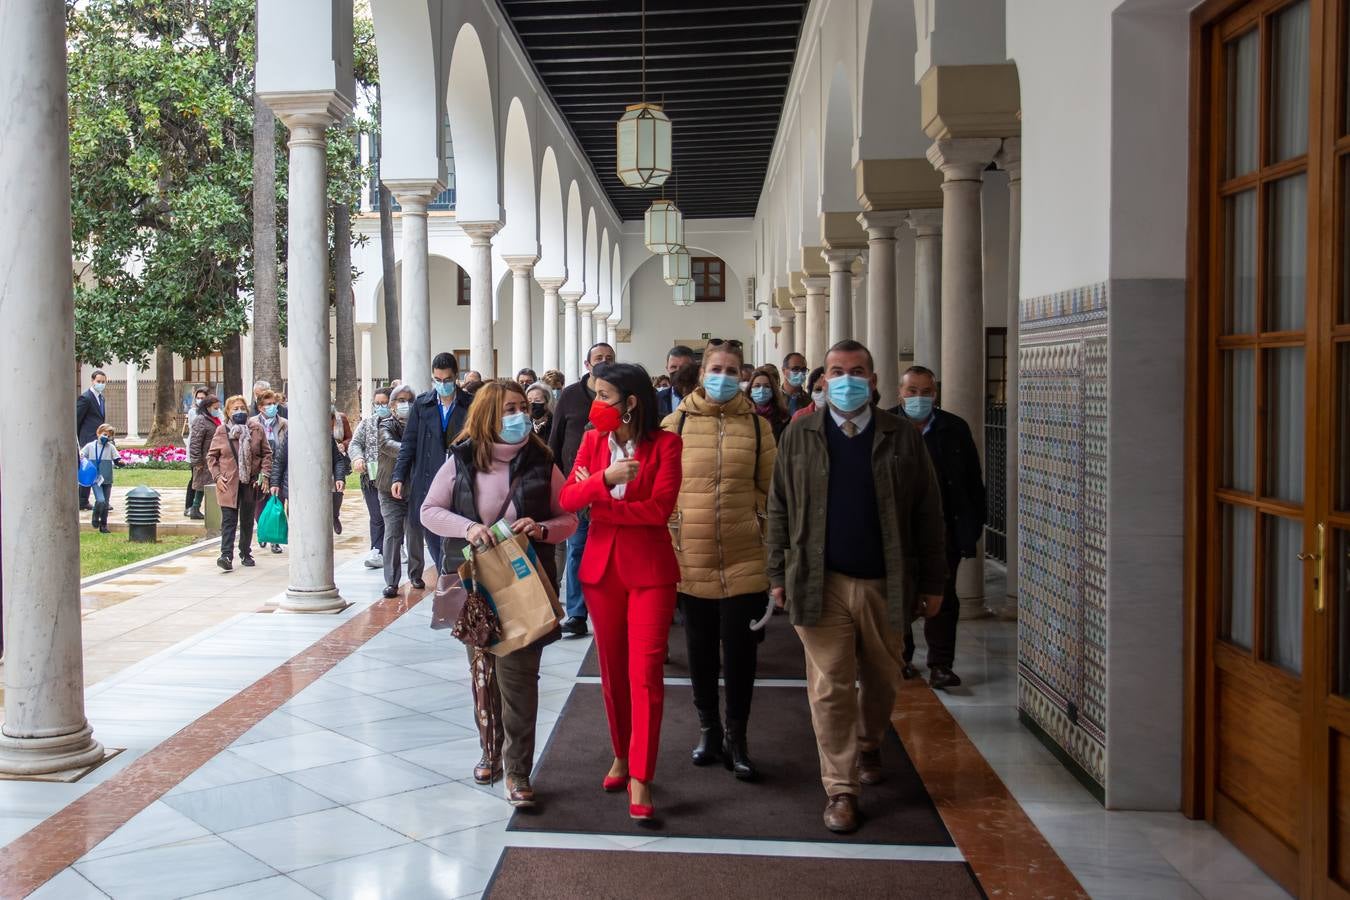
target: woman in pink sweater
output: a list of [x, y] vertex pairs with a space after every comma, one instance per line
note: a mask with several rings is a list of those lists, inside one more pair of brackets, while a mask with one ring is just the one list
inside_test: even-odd
[[[486, 383], [476, 394], [464, 427], [431, 485], [420, 512], [423, 528], [444, 538], [444, 566], [457, 566], [466, 545], [485, 547], [494, 543], [489, 528], [501, 518], [510, 523], [513, 531], [530, 537], [541, 572], [557, 585], [553, 545], [565, 540], [576, 529], [576, 516], [562, 510], [558, 499], [565, 480], [546, 444], [532, 432], [525, 390], [514, 381], [502, 380]], [[512, 806], [532, 806], [536, 800], [529, 779], [533, 765], [538, 697], [538, 676], [542, 647], [560, 636], [556, 631], [511, 654], [495, 658], [501, 708], [493, 741], [480, 732], [485, 751], [474, 771], [475, 781], [488, 785], [502, 775], [504, 760], [506, 796]], [[488, 748], [502, 747], [501, 759]]]

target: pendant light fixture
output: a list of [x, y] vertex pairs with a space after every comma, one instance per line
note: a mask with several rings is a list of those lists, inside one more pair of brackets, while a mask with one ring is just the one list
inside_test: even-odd
[[674, 302], [676, 306], [692, 306], [695, 302], [695, 292], [692, 280], [687, 282], [673, 287]]
[[641, 102], [627, 106], [616, 127], [617, 148], [616, 161], [616, 173], [622, 183], [628, 187], [643, 189], [657, 187], [663, 184], [672, 171], [672, 125], [661, 104], [647, 103], [645, 96], [645, 0], [641, 15]]
[[653, 253], [670, 253], [684, 248], [684, 224], [683, 215], [673, 201], [662, 198], [654, 201], [646, 212], [645, 217], [644, 239], [646, 248]]
[[681, 247], [676, 250], [664, 254], [662, 259], [664, 280], [668, 285], [677, 286], [692, 282], [690, 253], [685, 247]]

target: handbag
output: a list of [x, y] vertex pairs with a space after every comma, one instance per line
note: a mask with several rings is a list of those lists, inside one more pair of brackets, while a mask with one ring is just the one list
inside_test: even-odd
[[452, 630], [452, 635], [466, 645], [479, 650], [486, 649], [500, 638], [500, 624], [496, 611], [490, 602], [477, 588], [476, 553], [470, 558], [469, 563], [473, 588], [465, 591], [466, 596]]
[[[432, 616], [430, 627], [434, 630], [439, 630], [456, 627], [469, 600], [469, 593], [456, 570], [438, 573], [433, 599]], [[521, 477], [519, 473], [509, 484], [506, 499], [497, 516], [491, 521], [496, 522], [503, 517]], [[443, 566], [445, 559], [452, 559], [452, 555], [443, 552]], [[486, 600], [479, 595], [479, 600], [491, 609]], [[486, 644], [470, 644], [470, 646], [489, 646]], [[459, 634], [452, 632], [453, 636], [462, 639]], [[493, 610], [492, 617], [495, 622], [496, 616]]]

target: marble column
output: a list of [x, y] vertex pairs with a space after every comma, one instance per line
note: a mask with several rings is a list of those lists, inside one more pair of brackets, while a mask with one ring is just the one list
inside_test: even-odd
[[566, 384], [570, 384], [576, 381], [583, 370], [580, 364], [582, 351], [579, 347], [579, 319], [577, 305], [582, 293], [576, 290], [560, 291], [560, 296], [564, 304], [564, 332], [562, 352], [563, 369]]
[[[775, 309], [775, 313], [779, 327], [779, 332], [777, 336], [777, 362], [781, 362], [781, 358], [794, 351], [796, 346], [795, 337], [795, 312], [791, 310]], [[785, 373], [780, 373], [785, 377]]]
[[[793, 331], [794, 342], [792, 346], [792, 351], [807, 355], [807, 312], [805, 296], [790, 298], [793, 305], [794, 326]], [[808, 365], [814, 366], [818, 363], [808, 358]]]
[[590, 347], [596, 342], [594, 327], [594, 306], [583, 301], [578, 305], [579, 317], [578, 354], [579, 364], [584, 371], [585, 355]]
[[559, 369], [559, 336], [558, 331], [559, 309], [559, 288], [566, 279], [562, 276], [536, 277], [536, 280], [543, 290], [543, 308], [542, 347], [540, 375], [549, 370]]
[[13, 214], [5, 220], [0, 248], [0, 366], [0, 420], [13, 439], [0, 442], [0, 470], [12, 476], [5, 481], [3, 510], [4, 634], [4, 722], [0, 729], [0, 773], [37, 775], [89, 767], [104, 756], [85, 717], [80, 600], [79, 519], [71, 470], [76, 449], [69, 416], [55, 415], [17, 386], [40, 384], [48, 398], [75, 397], [69, 153], [64, 6], [45, 0], [19, 0], [6, 4], [0, 44], [0, 131], [8, 137], [0, 154], [0, 204]]
[[823, 366], [826, 353], [830, 345], [829, 324], [827, 320], [827, 293], [830, 288], [830, 279], [822, 276], [812, 276], [801, 279], [806, 291], [806, 354], [811, 368]]
[[358, 326], [360, 337], [359, 366], [360, 407], [362, 416], [370, 416], [373, 411], [373, 396], [374, 388], [372, 324], [362, 324]]
[[852, 318], [852, 289], [853, 283], [852, 264], [859, 254], [857, 249], [823, 250], [822, 257], [829, 263], [828, 345], [831, 346], [841, 340], [853, 337], [854, 328]]
[[462, 222], [461, 227], [470, 238], [472, 255], [470, 273], [471, 288], [470, 301], [470, 368], [479, 372], [485, 381], [497, 378], [493, 330], [493, 293], [491, 260], [492, 238], [502, 226], [499, 222]]
[[[536, 361], [532, 357], [533, 332], [531, 310], [531, 284], [534, 266], [539, 257], [533, 255], [519, 256], [504, 256], [504, 260], [511, 269], [513, 277], [512, 306], [512, 359], [510, 372], [513, 374], [523, 368], [537, 368]], [[539, 374], [546, 370], [539, 369]]]
[[896, 231], [904, 224], [906, 212], [902, 211], [878, 211], [862, 212], [858, 220], [868, 232], [870, 269], [868, 281], [866, 341], [877, 366], [878, 386], [883, 406], [889, 408], [898, 396], [899, 372], [899, 358], [895, 264]]
[[[867, 326], [867, 293], [870, 274], [865, 267], [862, 272], [854, 275], [852, 282], [852, 307], [851, 318], [853, 325], [853, 338], [870, 347]], [[864, 252], [864, 266], [866, 262], [866, 253]]]
[[[942, 407], [966, 420], [982, 457], [984, 444], [985, 356], [981, 199], [982, 173], [1002, 147], [999, 139], [974, 138], [936, 141], [927, 153], [930, 161], [943, 175], [943, 230], [941, 304]], [[986, 615], [982, 556], [962, 563], [956, 589], [962, 601], [962, 618]]]
[[607, 325], [606, 334], [606, 342], [616, 349], [617, 356], [617, 345], [618, 341], [617, 332], [617, 326], [611, 319]]
[[914, 338], [914, 364], [927, 367], [937, 373], [940, 382], [942, 375], [941, 357], [942, 323], [941, 291], [942, 277], [942, 209], [910, 211], [906, 220], [915, 233]]
[[[290, 133], [289, 152], [287, 263], [288, 277], [288, 389], [289, 527], [289, 585], [279, 604], [282, 610], [296, 612], [333, 612], [346, 606], [335, 585], [334, 570], [330, 396], [329, 263], [326, 184], [326, 128], [347, 109], [334, 95], [317, 94], [267, 98]], [[425, 213], [420, 218], [425, 249]], [[420, 371], [427, 378], [429, 368]]]
[[1020, 310], [1020, 236], [1021, 194], [1020, 137], [1006, 138], [995, 162], [1009, 174], [1009, 231], [1006, 366], [1005, 492], [1006, 502], [1005, 520], [1006, 534], [1006, 575], [1007, 593], [999, 615], [1014, 620], [1017, 614], [1019, 544], [1018, 539], [1018, 419], [1019, 415], [1018, 388]]
[[419, 393], [430, 388], [432, 351], [431, 345], [428, 224], [427, 207], [437, 194], [439, 185], [428, 182], [405, 186], [391, 187], [401, 208], [402, 250], [400, 292], [400, 363], [403, 381]]
[[[139, 367], [133, 362], [128, 362], [126, 380], [126, 440], [131, 441], [139, 441], [141, 437], [139, 433]], [[249, 343], [247, 340], [241, 343]]]

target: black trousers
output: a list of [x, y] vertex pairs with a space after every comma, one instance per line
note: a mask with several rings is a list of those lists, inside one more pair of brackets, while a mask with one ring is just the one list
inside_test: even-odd
[[233, 560], [233, 547], [236, 531], [238, 529], [238, 545], [241, 558], [251, 556], [251, 549], [255, 520], [254, 513], [257, 502], [257, 493], [253, 487], [241, 483], [238, 488], [237, 506], [234, 508], [222, 507], [221, 556]]
[[[930, 668], [937, 666], [951, 668], [953, 664], [960, 607], [960, 602], [956, 592], [957, 571], [962, 558], [958, 551], [948, 546], [947, 555], [947, 578], [944, 588], [944, 599], [938, 615], [923, 620], [927, 651], [926, 665]], [[915, 645], [911, 625], [907, 623], [904, 635], [903, 659], [907, 662], [912, 661], [915, 651]]]
[[370, 536], [372, 549], [382, 550], [384, 539], [384, 520], [380, 509], [378, 489], [374, 483], [363, 477], [361, 481], [361, 489], [363, 498], [368, 511]]
[[726, 717], [728, 721], [746, 722], [750, 712], [757, 661], [758, 644], [763, 640], [763, 631], [751, 631], [749, 625], [763, 616], [767, 601], [763, 592], [720, 599], [704, 599], [682, 594], [677, 595], [679, 608], [683, 612], [694, 703], [702, 717], [717, 721], [719, 708], [718, 681], [720, 668], [726, 687]]

